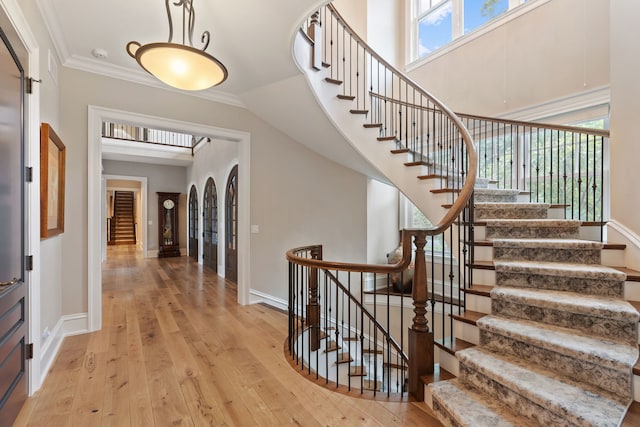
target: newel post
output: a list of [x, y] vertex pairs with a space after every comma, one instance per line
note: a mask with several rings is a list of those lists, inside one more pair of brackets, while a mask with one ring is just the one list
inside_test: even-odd
[[[310, 267], [309, 272], [309, 298], [306, 311], [307, 315], [307, 323], [309, 328], [310, 344], [310, 351], [317, 351], [320, 347], [321, 334], [320, 331], [320, 306], [318, 300], [318, 269], [315, 267]], [[322, 259], [322, 246], [318, 246], [311, 250], [311, 259]]]
[[433, 334], [429, 329], [428, 321], [426, 317], [427, 310], [428, 290], [424, 247], [426, 243], [426, 231], [413, 231], [414, 243], [416, 247], [412, 295], [414, 308], [413, 324], [409, 330], [409, 390], [409, 394], [419, 401], [424, 401], [424, 385], [420, 378], [425, 375], [433, 372], [434, 365]]
[[311, 16], [311, 20], [307, 32], [307, 34], [313, 42], [312, 53], [312, 68], [318, 71], [322, 69], [322, 41], [323, 43], [322, 30], [320, 20], [320, 13], [321, 12], [317, 11]]

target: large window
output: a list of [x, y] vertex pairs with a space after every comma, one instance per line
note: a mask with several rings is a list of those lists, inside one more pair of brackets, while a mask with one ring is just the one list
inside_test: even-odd
[[509, 10], [527, 1], [528, 0], [409, 0], [411, 4], [412, 51], [411, 58], [416, 59], [426, 56], [460, 37], [481, 27], [493, 19], [502, 15]]

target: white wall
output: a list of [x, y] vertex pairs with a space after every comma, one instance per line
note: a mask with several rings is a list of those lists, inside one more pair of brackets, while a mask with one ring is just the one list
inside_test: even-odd
[[[340, 166], [310, 151], [259, 119], [247, 110], [168, 91], [161, 90], [76, 70], [64, 68], [62, 75], [62, 132], [66, 135], [68, 175], [76, 177], [69, 184], [67, 189], [69, 208], [68, 221], [77, 226], [64, 235], [67, 239], [63, 247], [63, 313], [87, 312], [87, 141], [87, 106], [91, 105], [247, 132], [251, 134], [251, 223], [260, 226], [260, 233], [251, 235], [251, 265], [252, 289], [282, 299], [287, 297], [287, 269], [284, 255], [286, 250], [299, 245], [322, 243], [327, 244], [327, 256], [333, 259], [364, 261], [366, 256], [366, 180], [364, 176]], [[180, 190], [186, 193], [188, 185], [185, 179]]]
[[[202, 142], [194, 156], [194, 162], [187, 170], [187, 186], [184, 191], [187, 196], [187, 200], [192, 185], [196, 186], [198, 201], [198, 262], [202, 264], [203, 244], [202, 234], [204, 229], [203, 223], [204, 189], [208, 178], [213, 178], [216, 189], [216, 193], [218, 209], [218, 265], [217, 270], [220, 275], [224, 276], [224, 269], [225, 253], [224, 249], [225, 235], [225, 200], [227, 180], [233, 166], [238, 163], [238, 148], [236, 143], [222, 140], [212, 140], [208, 142]], [[239, 165], [240, 169], [245, 165]]]
[[390, 252], [397, 247], [400, 241], [399, 224], [399, 192], [395, 187], [369, 178], [367, 186], [367, 263], [379, 264], [383, 264], [387, 263], [386, 254]]
[[[141, 177], [147, 177], [147, 212], [148, 224], [138, 224], [138, 228], [143, 226], [147, 234], [148, 250], [158, 251], [158, 197], [156, 192], [168, 192], [185, 193], [187, 174], [187, 169], [183, 166], [173, 166], [120, 161], [103, 159], [103, 175], [111, 175]], [[180, 248], [185, 248], [187, 239], [185, 217], [185, 202], [181, 198], [179, 205], [180, 210], [179, 218], [181, 227], [179, 233]], [[116, 186], [117, 180], [109, 180], [109, 186]], [[155, 255], [153, 251], [148, 255]]]
[[[547, 2], [475, 39], [472, 33], [458, 41], [442, 55], [432, 59], [428, 58], [410, 68], [409, 76], [441, 100], [455, 111], [483, 115], [496, 115], [539, 104], [609, 85], [609, 0], [564, 0]], [[525, 6], [535, 6], [535, 2]]]
[[640, 171], [637, 162], [640, 157], [640, 145], [638, 141], [637, 116], [640, 111], [640, 58], [638, 54], [637, 43], [640, 38], [640, 26], [637, 22], [640, 18], [640, 3], [636, 1], [610, 1], [611, 51], [611, 116], [610, 120], [611, 134], [611, 148], [610, 152], [611, 172], [611, 212], [612, 226], [632, 240], [634, 247], [626, 249], [628, 254], [633, 251], [634, 257], [627, 256], [627, 265], [640, 270], [640, 252], [638, 236], [640, 232], [640, 201], [637, 184], [640, 180]]

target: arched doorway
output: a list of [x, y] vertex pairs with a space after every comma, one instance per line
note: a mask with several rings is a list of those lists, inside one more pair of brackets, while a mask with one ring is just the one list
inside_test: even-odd
[[189, 251], [189, 255], [193, 260], [198, 261], [198, 215], [199, 211], [198, 208], [197, 191], [195, 185], [192, 185], [189, 196], [189, 240], [188, 245]]
[[227, 182], [225, 201], [226, 200], [225, 210], [226, 216], [225, 251], [226, 255], [225, 264], [225, 278], [235, 283], [237, 282], [238, 260], [238, 250], [237, 246], [238, 238], [238, 165], [233, 167]]
[[209, 178], [206, 183], [204, 191], [203, 208], [203, 264], [213, 269], [217, 272], [217, 266], [218, 262], [217, 258], [218, 232], [218, 211], [216, 187], [213, 178]]

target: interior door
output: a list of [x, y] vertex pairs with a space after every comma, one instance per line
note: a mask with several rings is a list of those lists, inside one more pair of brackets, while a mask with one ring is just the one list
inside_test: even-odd
[[190, 191], [189, 198], [189, 256], [196, 261], [198, 260], [198, 217], [199, 209], [198, 211], [197, 191], [195, 187], [196, 186], [192, 186]]
[[237, 260], [237, 249], [238, 213], [238, 166], [236, 165], [232, 170], [227, 181], [226, 194], [226, 226], [225, 251], [226, 255], [225, 264], [225, 278], [235, 283], [237, 282], [237, 271], [238, 267]]
[[203, 264], [213, 269], [217, 272], [218, 234], [218, 213], [216, 187], [213, 179], [209, 178], [206, 183], [204, 192], [203, 209]]
[[27, 396], [26, 353], [27, 311], [26, 289], [24, 270], [24, 160], [23, 156], [24, 136], [24, 86], [25, 82], [24, 69], [27, 59], [27, 52], [0, 8], [0, 243], [0, 313], [0, 426], [10, 426], [20, 410]]

